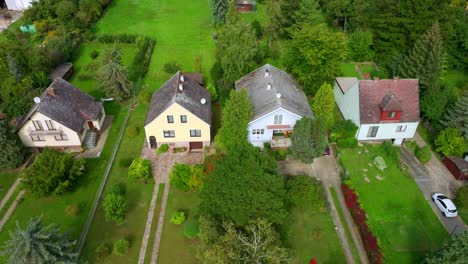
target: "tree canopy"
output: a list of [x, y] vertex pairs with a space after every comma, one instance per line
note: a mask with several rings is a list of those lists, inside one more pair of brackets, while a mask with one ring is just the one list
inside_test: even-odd
[[458, 129], [468, 142], [468, 117], [467, 113], [468, 105], [468, 91], [463, 95], [465, 96], [460, 97], [456, 103], [452, 108], [448, 110], [444, 117], [440, 123], [446, 127], [453, 127]]
[[7, 122], [5, 120], [0, 122], [0, 168], [16, 168], [21, 165], [25, 157], [26, 152], [24, 147], [17, 134], [12, 132], [8, 126]]
[[326, 133], [323, 121], [319, 119], [312, 119], [308, 117], [304, 117], [299, 120], [295, 124], [293, 133], [291, 137], [292, 145], [289, 149], [289, 153], [292, 158], [301, 160], [305, 163], [311, 163], [316, 157], [320, 157], [325, 149], [327, 144], [325, 139]]
[[445, 264], [460, 263], [464, 263], [468, 258], [468, 231], [466, 231], [462, 234], [456, 235], [451, 236], [449, 240], [437, 251], [428, 255], [425, 260], [425, 263], [430, 264]]
[[99, 70], [99, 74], [100, 84], [105, 93], [109, 96], [114, 97], [119, 100], [124, 99], [130, 96], [132, 88], [132, 83], [128, 79], [128, 75], [126, 69], [122, 64], [121, 59], [121, 51], [118, 47], [114, 45], [113, 47], [105, 51], [103, 58], [103, 64]]
[[324, 121], [325, 127], [330, 130], [335, 124], [335, 99], [334, 95], [333, 88], [330, 84], [324, 83], [319, 89], [315, 96], [313, 100], [312, 107], [312, 111], [317, 119], [318, 118]]

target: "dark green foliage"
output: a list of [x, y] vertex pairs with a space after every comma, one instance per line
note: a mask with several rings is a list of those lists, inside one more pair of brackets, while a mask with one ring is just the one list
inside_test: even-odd
[[60, 0], [56, 5], [56, 9], [55, 11], [58, 18], [60, 20], [63, 22], [68, 22], [73, 16], [76, 12], [77, 11], [77, 7], [73, 1], [67, 0]]
[[393, 145], [392, 142], [388, 141], [386, 141], [380, 145], [381, 150], [383, 151], [388, 158], [388, 160], [384, 160], [388, 163], [390, 160], [393, 164], [397, 165], [400, 163], [399, 148]]
[[320, 181], [314, 180], [311, 177], [303, 175], [305, 176], [295, 176], [287, 178], [285, 186], [286, 192], [286, 199], [289, 207], [297, 207], [304, 208], [302, 207], [313, 205], [312, 208], [316, 209], [317, 211], [324, 207], [324, 195], [322, 187]]
[[432, 121], [436, 122], [441, 119], [446, 110], [446, 107], [448, 103], [449, 95], [447, 90], [442, 87], [435, 87], [424, 94], [420, 99], [420, 106], [422, 114], [427, 118]]
[[198, 164], [191, 167], [191, 172], [192, 174], [190, 178], [188, 183], [191, 190], [193, 190], [197, 191], [202, 189], [206, 180], [207, 176], [205, 172], [205, 169], [203, 165]]
[[96, 259], [99, 262], [103, 262], [105, 258], [106, 258], [111, 254], [111, 250], [109, 246], [107, 244], [103, 243], [101, 243], [96, 249], [95, 251]]
[[349, 41], [350, 59], [357, 62], [365, 61], [369, 61], [373, 59], [374, 52], [371, 48], [372, 44], [372, 34], [368, 31], [355, 31], [349, 35]]
[[333, 88], [329, 83], [324, 83], [319, 89], [315, 95], [312, 104], [311, 109], [315, 116], [315, 117], [320, 119], [324, 121], [326, 129], [330, 129], [334, 126], [335, 122], [335, 98], [333, 92]]
[[256, 38], [259, 39], [263, 36], [263, 29], [259, 21], [255, 19], [256, 20], [252, 21], [251, 26], [253, 29], [255, 33]]
[[274, 154], [275, 160], [281, 161], [286, 159], [287, 157], [287, 150], [285, 149], [281, 149], [273, 152]]
[[248, 131], [247, 130], [248, 123], [253, 114], [252, 107], [246, 90], [244, 88], [239, 92], [232, 90], [223, 110], [223, 123], [216, 136], [216, 140], [222, 148], [226, 150], [234, 148], [247, 142]]
[[99, 71], [99, 75], [100, 85], [108, 97], [109, 96], [113, 97], [119, 100], [127, 98], [132, 95], [133, 89], [133, 84], [129, 81], [126, 68], [122, 65], [121, 58], [121, 50], [115, 45], [111, 48], [106, 50], [103, 57], [103, 64]]
[[441, 249], [428, 255], [425, 260], [425, 263], [430, 264], [438, 264], [442, 263], [446, 264], [453, 263], [465, 263], [468, 258], [468, 231], [466, 231], [462, 234], [456, 235], [451, 236], [447, 242], [443, 245]]
[[211, 98], [212, 101], [216, 101], [218, 99], [217, 90], [213, 83], [209, 83], [207, 87], [205, 88], [210, 92]]
[[467, 112], [468, 106], [468, 91], [463, 96], [459, 98], [454, 106], [447, 111], [443, 118], [440, 122], [445, 127], [453, 127], [458, 129], [467, 141], [468, 139], [468, 116]]
[[97, 21], [100, 16], [102, 11], [102, 7], [100, 2], [95, 0], [80, 0], [79, 3], [79, 12], [77, 15], [80, 19], [86, 23], [89, 23]]
[[298, 159], [306, 163], [311, 163], [316, 157], [320, 157], [325, 149], [327, 145], [326, 140], [326, 131], [323, 122], [318, 119], [317, 120], [306, 117], [304, 117], [297, 121], [294, 127], [293, 133], [291, 137], [292, 145], [289, 150], [290, 156], [294, 159]]
[[432, 153], [430, 147], [428, 146], [424, 146], [424, 147], [416, 149], [415, 154], [419, 161], [424, 164], [428, 162], [431, 158]]
[[127, 204], [126, 204], [124, 191], [122, 189], [119, 185], [114, 185], [110, 187], [108, 192], [104, 198], [103, 204], [104, 214], [106, 222], [114, 221], [120, 223], [124, 221]]
[[176, 163], [173, 167], [170, 173], [169, 178], [171, 186], [173, 186], [178, 189], [183, 191], [187, 191], [190, 190], [189, 182], [192, 175], [192, 171], [190, 165], [184, 164]]
[[181, 66], [175, 61], [170, 61], [172, 62], [165, 63], [163, 67], [165, 72], [169, 74], [175, 74], [176, 72], [181, 70]]
[[443, 51], [441, 30], [438, 23], [434, 23], [434, 25], [419, 39], [415, 42], [414, 46], [410, 51], [408, 55], [403, 58], [403, 62], [400, 66], [400, 73], [403, 78], [418, 78], [421, 90], [424, 94], [428, 90], [436, 88], [442, 73], [443, 61], [444, 54]]
[[229, 9], [229, 5], [230, 1], [228, 0], [212, 0], [212, 11], [214, 24], [217, 25], [224, 24], [226, 19], [226, 15], [227, 15]]
[[184, 235], [188, 238], [193, 239], [197, 237], [199, 232], [200, 232], [200, 228], [198, 222], [195, 218], [191, 217], [189, 217], [189, 219], [185, 222], [184, 227]]
[[281, 176], [276, 175], [276, 163], [269, 154], [261, 152], [259, 148], [256, 148], [249, 144], [244, 143], [226, 152], [224, 159], [215, 161], [215, 168], [208, 178], [201, 192], [200, 196], [202, 200], [200, 207], [203, 214], [212, 216], [219, 220], [227, 220], [232, 221], [237, 225], [244, 225], [251, 219], [259, 217], [265, 218], [274, 223], [282, 223], [287, 214], [285, 209], [284, 200], [284, 182]]
[[23, 179], [22, 183], [25, 189], [30, 195], [39, 197], [53, 193], [60, 195], [71, 190], [72, 187], [76, 182], [79, 176], [83, 175], [85, 161], [82, 159], [76, 160], [69, 154], [62, 153], [52, 149], [46, 148], [41, 154], [37, 155], [32, 165], [23, 171], [21, 175]]
[[353, 147], [357, 145], [356, 133], [358, 128], [357, 127], [351, 120], [342, 120], [338, 122], [337, 122], [334, 127], [333, 127], [329, 137], [330, 142], [337, 142], [339, 147]]
[[169, 149], [169, 148], [168, 144], [162, 144], [157, 150], [157, 154], [162, 154], [168, 151]]
[[117, 240], [114, 244], [113, 249], [113, 253], [118, 256], [123, 256], [127, 254], [130, 245], [129, 241], [125, 239], [120, 239], [122, 240]]
[[338, 146], [344, 148], [352, 148], [357, 146], [358, 142], [358, 140], [354, 137], [350, 137], [346, 138], [340, 138], [336, 141]]
[[126, 33], [122, 34], [99, 34], [97, 38], [97, 41], [103, 43], [110, 43], [108, 44], [118, 43], [135, 44], [137, 39], [140, 35], [128, 34], [124, 34]]
[[26, 152], [24, 147], [17, 134], [12, 132], [8, 125], [6, 121], [0, 121], [0, 168], [14, 168], [19, 167], [22, 163], [25, 157]]
[[284, 58], [284, 62], [288, 70], [303, 86], [303, 88], [307, 95], [314, 95], [323, 83], [331, 83], [340, 73], [340, 67], [343, 61], [347, 58], [348, 52], [348, 42], [346, 36], [340, 32], [335, 32], [323, 25], [315, 26], [305, 24], [291, 30], [291, 40], [287, 46]]
[[434, 143], [437, 148], [436, 150], [446, 156], [456, 156], [461, 157], [463, 153], [467, 150], [467, 145], [465, 139], [462, 137], [460, 132], [455, 128], [447, 128], [439, 133], [439, 134], [435, 140]]
[[142, 90], [138, 95], [138, 102], [141, 103], [150, 103], [152, 96], [153, 95], [149, 92], [145, 90]]
[[99, 52], [97, 50], [93, 50], [90, 55], [90, 56], [92, 59], [96, 59], [99, 55]]
[[209, 215], [201, 215], [198, 220], [199, 226], [199, 232], [198, 237], [206, 244], [211, 244], [218, 240], [222, 232], [220, 224], [215, 218]]
[[135, 158], [129, 168], [128, 175], [129, 178], [134, 179], [144, 179], [142, 180], [150, 179], [152, 175], [151, 171], [152, 171], [151, 167], [151, 163], [149, 160], [141, 158]]
[[32, 263], [42, 264], [53, 263], [77, 263], [79, 257], [76, 251], [76, 241], [69, 240], [68, 235], [60, 233], [59, 227], [55, 225], [43, 226], [42, 218], [34, 218], [30, 220], [26, 229], [22, 229], [18, 222], [16, 222], [16, 231], [9, 231], [10, 240], [7, 240], [3, 246], [1, 255], [8, 257], [8, 263], [17, 263], [21, 264]]
[[319, 0], [318, 2], [320, 7], [324, 12], [327, 16], [327, 18], [332, 24], [336, 24], [342, 26], [345, 33], [349, 26], [349, 21], [351, 16], [354, 15], [354, 9], [352, 5], [352, 1], [348, 0]]
[[457, 206], [464, 209], [468, 209], [468, 184], [466, 184], [462, 186], [457, 190], [456, 195], [455, 202]]
[[139, 133], [139, 129], [135, 126], [128, 126], [126, 129], [126, 135], [131, 138], [138, 136]]
[[133, 159], [131, 158], [122, 158], [124, 159], [120, 159], [119, 162], [119, 167], [124, 168], [128, 168], [132, 163]]
[[135, 81], [139, 78], [143, 78], [146, 73], [147, 73], [154, 47], [156, 43], [154, 40], [148, 37], [138, 35], [135, 40], [135, 44], [137, 48], [137, 52], [134, 57], [130, 68], [129, 75], [129, 80]]

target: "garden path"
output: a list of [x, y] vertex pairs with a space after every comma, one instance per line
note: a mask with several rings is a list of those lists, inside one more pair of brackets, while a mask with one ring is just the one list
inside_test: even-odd
[[159, 189], [159, 184], [155, 184], [149, 209], [143, 237], [142, 244], [141, 244], [139, 257], [138, 264], [143, 264], [145, 259], [148, 242], [150, 235], [152, 223], [153, 222], [154, 212], [156, 205], [157, 198]]
[[13, 213], [23, 196], [24, 196], [25, 190], [21, 190], [12, 204], [9, 208], [0, 222], [0, 232]]
[[161, 236], [163, 228], [165, 213], [170, 186], [168, 182], [165, 188], [162, 200], [161, 208], [159, 217], [158, 224], [155, 236], [155, 240], [153, 248], [151, 260], [151, 264], [156, 264], [158, 256], [160, 243], [161, 239]]
[[15, 191], [17, 187], [20, 183], [22, 179], [23, 178], [19, 177], [17, 179], [12, 186], [11, 186], [6, 195], [5, 195], [0, 203], [0, 212], [6, 204], [8, 202]]

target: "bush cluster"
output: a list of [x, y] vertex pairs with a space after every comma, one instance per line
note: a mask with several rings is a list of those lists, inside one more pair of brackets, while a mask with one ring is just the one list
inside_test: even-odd
[[355, 137], [357, 130], [357, 126], [350, 120], [344, 120], [337, 122], [333, 127], [329, 137], [329, 141], [332, 142], [336, 142], [339, 147], [346, 148], [351, 148], [357, 146], [358, 141]]
[[125, 239], [120, 239], [122, 240], [118, 240], [114, 243], [113, 252], [115, 255], [122, 256], [126, 254], [127, 254], [129, 247], [129, 241]]
[[168, 144], [162, 144], [157, 150], [157, 154], [162, 154], [168, 151], [169, 149], [169, 148]]
[[194, 218], [193, 217], [189, 217], [189, 219], [185, 222], [184, 227], [184, 235], [189, 238], [192, 239], [198, 236], [198, 234], [200, 231], [199, 225], [198, 221]]
[[431, 158], [431, 149], [428, 147], [430, 146], [425, 146], [421, 148], [418, 147], [415, 152], [415, 154], [419, 161], [424, 164], [428, 162]]
[[185, 213], [181, 211], [177, 211], [179, 212], [174, 212], [171, 217], [170, 222], [176, 225], [179, 225], [184, 223], [185, 221]]
[[198, 190], [202, 189], [204, 185], [206, 179], [206, 175], [205, 170], [203, 165], [199, 165], [191, 166], [186, 164], [182, 164], [176, 163], [172, 169], [169, 176], [170, 184], [181, 191]]
[[286, 199], [288, 204], [293, 207], [299, 207], [301, 208], [307, 205], [312, 205], [313, 208], [318, 211], [325, 206], [324, 202], [323, 191], [321, 183], [317, 181], [312, 180], [309, 176], [301, 175], [303, 176], [295, 176], [287, 179], [285, 186], [286, 192]]
[[128, 175], [129, 178], [134, 179], [141, 179], [145, 180], [151, 178], [152, 175], [151, 170], [151, 163], [149, 160], [145, 159], [139, 157], [139, 158], [134, 159], [132, 163], [129, 168]]
[[104, 199], [103, 204], [104, 214], [106, 222], [115, 221], [119, 223], [123, 222], [125, 217], [126, 209], [127, 204], [126, 204], [124, 191], [121, 186], [117, 184], [110, 187], [110, 188]]
[[173, 61], [171, 62], [165, 63], [163, 67], [164, 71], [169, 74], [174, 74], [181, 69], [181, 67], [177, 62]]
[[347, 185], [342, 183], [342, 191], [345, 199], [346, 205], [349, 210], [358, 229], [361, 235], [364, 247], [369, 258], [370, 263], [374, 263], [379, 264], [383, 263], [383, 257], [377, 239], [373, 234], [368, 226], [366, 222], [366, 215], [365, 211], [361, 207], [357, 195], [354, 190]]
[[393, 164], [397, 164], [396, 165], [400, 163], [400, 157], [398, 151], [399, 151], [398, 147], [394, 146], [391, 141], [386, 141], [379, 146], [381, 150], [385, 153], [387, 160], [390, 160]]
[[461, 208], [468, 209], [468, 186], [466, 183], [464, 186], [460, 187], [457, 191], [455, 201], [456, 205]]
[[95, 251], [96, 259], [97, 261], [101, 263], [104, 259], [110, 255], [111, 251], [108, 245], [104, 243], [102, 243], [97, 247]]

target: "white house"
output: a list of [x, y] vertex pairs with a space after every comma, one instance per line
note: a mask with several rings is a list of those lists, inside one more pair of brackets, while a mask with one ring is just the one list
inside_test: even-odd
[[265, 142], [270, 142], [272, 147], [285, 147], [289, 146], [291, 142], [289, 138], [293, 130], [295, 123], [304, 116], [313, 117], [313, 115], [304, 93], [298, 86], [293, 78], [285, 72], [271, 65], [267, 64], [246, 75], [236, 82], [236, 90], [246, 89], [253, 107], [254, 115], [248, 126], [249, 133], [248, 140], [252, 145], [262, 147]]
[[404, 139], [408, 139], [413, 138], [420, 120], [419, 101], [419, 87], [417, 79], [410, 79], [364, 80], [359, 80], [353, 77], [339, 77], [335, 79], [334, 88], [334, 93], [336, 102], [344, 118], [352, 120], [358, 127], [358, 131], [356, 135], [357, 139], [361, 141], [386, 140], [392, 140], [395, 145], [401, 145]]
[[[30, 7], [35, 0], [4, 0], [4, 1], [6, 5], [9, 10], [24, 10]], [[1, 3], [2, 1], [0, 0], [0, 1]]]

